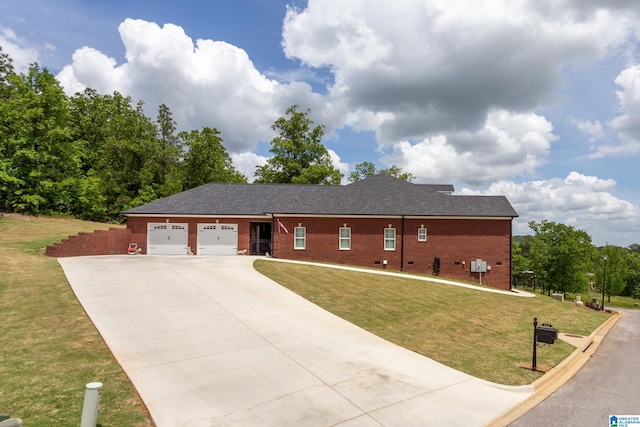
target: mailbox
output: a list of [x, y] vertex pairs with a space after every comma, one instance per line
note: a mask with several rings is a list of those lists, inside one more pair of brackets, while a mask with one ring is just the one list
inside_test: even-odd
[[554, 342], [558, 337], [558, 330], [549, 325], [536, 326], [536, 338], [538, 342], [549, 344], [554, 344]]

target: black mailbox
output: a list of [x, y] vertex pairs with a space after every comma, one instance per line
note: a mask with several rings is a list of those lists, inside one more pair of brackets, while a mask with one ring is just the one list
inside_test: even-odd
[[536, 337], [538, 342], [549, 344], [554, 344], [554, 342], [558, 337], [558, 330], [549, 325], [536, 326]]

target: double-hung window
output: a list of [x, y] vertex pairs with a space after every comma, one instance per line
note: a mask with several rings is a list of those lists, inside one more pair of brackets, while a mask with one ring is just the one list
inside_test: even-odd
[[427, 240], [427, 229], [423, 227], [419, 228], [418, 229], [418, 242], [426, 242]]
[[339, 230], [339, 249], [342, 250], [350, 250], [351, 248], [351, 228], [349, 227], [341, 227]]
[[384, 233], [384, 250], [387, 251], [395, 251], [396, 249], [396, 229], [394, 228], [385, 228]]
[[297, 250], [302, 250], [306, 249], [306, 227], [295, 227], [294, 230], [294, 249]]

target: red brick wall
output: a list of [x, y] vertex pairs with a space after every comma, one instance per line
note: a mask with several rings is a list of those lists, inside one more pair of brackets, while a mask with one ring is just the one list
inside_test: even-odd
[[98, 230], [92, 233], [80, 233], [76, 236], [72, 236], [46, 248], [46, 255], [54, 257], [86, 256], [93, 255], [126, 254], [131, 240], [131, 234], [129, 229], [121, 228], [114, 228], [107, 230]]
[[[290, 233], [278, 229], [277, 222], [273, 228], [273, 255], [280, 258], [334, 263], [433, 274], [433, 260], [439, 255], [441, 264], [439, 277], [479, 282], [479, 273], [470, 273], [471, 261], [479, 258], [486, 261], [491, 270], [482, 274], [482, 283], [497, 288], [510, 289], [510, 256], [511, 220], [447, 219], [404, 219], [404, 250], [403, 245], [403, 219], [349, 218], [280, 218]], [[146, 253], [146, 231], [148, 222], [161, 223], [187, 223], [189, 230], [189, 245], [195, 253], [197, 250], [197, 223], [215, 223], [216, 219], [204, 218], [182, 218], [170, 217], [154, 218], [132, 217], [128, 219], [128, 227], [131, 232], [130, 240]], [[241, 218], [223, 218], [218, 223], [238, 224], [238, 250], [248, 249], [250, 244], [249, 228], [251, 222], [264, 220]], [[299, 224], [306, 228], [306, 248], [302, 250], [293, 250], [294, 228]], [[384, 251], [384, 229], [390, 225], [396, 229], [396, 251]], [[351, 228], [351, 250], [339, 250], [339, 229], [345, 225]], [[422, 226], [427, 229], [427, 242], [418, 242], [417, 230]]]
[[[471, 261], [479, 258], [486, 261], [491, 270], [483, 274], [482, 283], [498, 288], [510, 289], [510, 256], [511, 220], [445, 219], [406, 219], [403, 224], [402, 219], [304, 218], [281, 218], [282, 223], [289, 229], [289, 234], [275, 230], [274, 241], [274, 255], [280, 258], [328, 262], [421, 273], [434, 274], [433, 263], [436, 256], [440, 257], [440, 276], [444, 277], [479, 282], [479, 273], [470, 273]], [[351, 228], [351, 251], [339, 250], [339, 229], [345, 225]], [[306, 228], [306, 249], [294, 250], [294, 228], [299, 224]], [[396, 251], [384, 250], [384, 228], [396, 228]], [[418, 242], [417, 230], [423, 225], [427, 230], [427, 242]], [[402, 244], [404, 234], [404, 250]]]

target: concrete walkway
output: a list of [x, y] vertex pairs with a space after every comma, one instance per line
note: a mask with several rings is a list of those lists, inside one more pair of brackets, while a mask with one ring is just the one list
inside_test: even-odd
[[430, 425], [483, 426], [533, 395], [533, 386], [507, 387], [477, 379], [381, 339], [331, 314], [257, 273], [251, 266], [255, 258], [243, 256], [219, 257], [195, 257], [125, 256], [59, 258], [66, 275], [79, 300], [140, 394], [158, 427], [243, 426], [426, 426]]
[[342, 270], [367, 273], [381, 275], [404, 278], [411, 278], [422, 281], [439, 283], [476, 290], [484, 292], [495, 293], [512, 296], [534, 298], [535, 294], [521, 290], [514, 289], [510, 290], [505, 290], [493, 288], [487, 286], [470, 284], [452, 280], [444, 279], [435, 276], [413, 275], [409, 273], [381, 269], [354, 267], [353, 266], [311, 262], [303, 261], [291, 260], [276, 258], [260, 258], [276, 262], [280, 262], [318, 266]]

